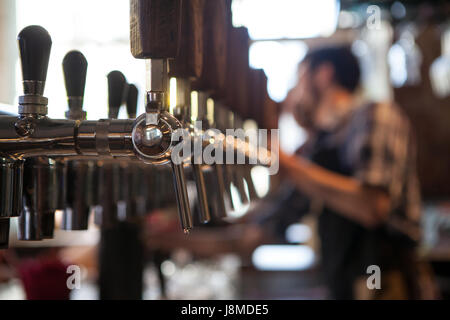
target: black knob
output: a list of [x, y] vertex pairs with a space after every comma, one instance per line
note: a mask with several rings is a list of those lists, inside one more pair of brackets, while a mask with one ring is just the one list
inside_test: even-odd
[[[22, 72], [24, 83], [24, 94], [35, 94], [42, 95], [46, 78], [50, 53], [52, 42], [50, 35], [45, 29], [40, 26], [33, 25], [25, 28], [18, 34], [18, 43], [22, 68]], [[43, 83], [39, 85], [25, 85], [25, 83], [31, 81]]]
[[82, 53], [78, 51], [74, 50], [66, 54], [63, 60], [63, 69], [64, 75], [67, 94], [68, 97], [83, 97], [84, 95], [86, 79], [87, 68], [88, 64], [86, 59]]
[[133, 84], [128, 85], [128, 92], [126, 104], [128, 116], [130, 118], [136, 118], [137, 109], [138, 91], [137, 87]]
[[115, 70], [110, 72], [107, 76], [108, 80], [108, 95], [109, 115], [108, 117], [113, 119], [118, 117], [119, 110], [123, 100], [124, 94], [126, 87], [126, 79], [124, 75], [119, 71]]

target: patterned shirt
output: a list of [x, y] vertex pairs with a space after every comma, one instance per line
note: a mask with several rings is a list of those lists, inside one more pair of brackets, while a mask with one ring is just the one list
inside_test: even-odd
[[405, 269], [410, 260], [410, 254], [419, 240], [420, 199], [418, 179], [416, 173], [415, 146], [409, 122], [398, 106], [385, 104], [368, 104], [351, 110], [341, 118], [333, 129], [318, 132], [305, 155], [317, 164], [330, 171], [357, 179], [364, 185], [385, 190], [390, 197], [391, 209], [387, 222], [374, 228], [366, 228], [354, 221], [347, 218], [332, 208], [325, 205], [319, 206], [318, 231], [321, 242], [321, 264], [327, 284], [333, 297], [345, 299], [353, 297], [353, 284], [357, 277], [365, 275], [368, 266], [377, 265], [384, 271]]
[[[337, 161], [325, 158], [320, 165], [330, 170], [353, 177], [359, 180], [365, 185], [377, 188], [381, 188], [387, 192], [391, 200], [392, 211], [385, 226], [409, 237], [413, 241], [417, 243], [420, 239], [420, 213], [421, 203], [418, 179], [416, 172], [416, 148], [409, 121], [400, 108], [394, 104], [367, 104], [349, 112], [331, 132], [318, 133], [316, 137], [308, 140], [295, 154], [311, 159], [323, 149], [332, 149], [337, 150], [338, 157]], [[321, 208], [320, 203], [311, 204], [308, 198], [296, 189], [292, 182], [284, 181], [275, 193], [270, 196], [267, 202], [272, 204], [263, 211], [258, 220], [263, 224], [270, 221], [278, 221], [279, 234], [282, 235], [287, 222], [293, 223], [309, 212], [315, 212]], [[326, 135], [326, 139], [320, 139]]]
[[344, 158], [343, 163], [352, 168], [353, 176], [359, 180], [365, 185], [384, 189], [390, 197], [392, 210], [387, 222], [388, 227], [401, 232], [417, 242], [420, 237], [420, 192], [416, 169], [416, 147], [410, 124], [406, 116], [396, 104], [367, 104], [353, 112], [343, 124], [338, 135], [343, 134]]

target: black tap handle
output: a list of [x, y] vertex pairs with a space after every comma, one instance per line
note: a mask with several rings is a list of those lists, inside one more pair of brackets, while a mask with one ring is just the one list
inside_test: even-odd
[[107, 76], [108, 80], [108, 94], [109, 114], [109, 118], [113, 119], [118, 117], [119, 110], [123, 100], [124, 94], [126, 87], [126, 79], [124, 75], [119, 71], [115, 70], [110, 72]]
[[[22, 68], [22, 72], [24, 84], [24, 94], [35, 94], [42, 95], [43, 93], [47, 72], [52, 41], [50, 35], [43, 27], [34, 25], [23, 28], [18, 37], [18, 43]], [[31, 81], [38, 82], [41, 84], [27, 85], [25, 83]]]
[[66, 54], [63, 60], [63, 69], [67, 94], [68, 97], [83, 97], [85, 89], [86, 77], [88, 63], [84, 55], [80, 51], [73, 50]]
[[138, 91], [137, 87], [133, 84], [128, 85], [128, 93], [127, 97], [126, 106], [129, 119], [130, 118], [136, 118], [137, 109]]

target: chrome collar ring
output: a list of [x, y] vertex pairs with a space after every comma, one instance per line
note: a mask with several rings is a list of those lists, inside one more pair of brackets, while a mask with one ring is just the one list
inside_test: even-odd
[[177, 129], [181, 129], [182, 125], [174, 116], [169, 113], [164, 111], [159, 114], [158, 122], [156, 125], [146, 124], [146, 114], [143, 114], [138, 117], [135, 122], [132, 133], [132, 138], [133, 148], [136, 156], [146, 163], [157, 164], [166, 164], [170, 162], [172, 148], [177, 144], [173, 140], [173, 134]]

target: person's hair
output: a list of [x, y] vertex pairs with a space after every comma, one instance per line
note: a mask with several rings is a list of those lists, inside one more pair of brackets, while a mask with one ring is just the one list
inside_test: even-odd
[[348, 46], [331, 46], [329, 47], [323, 47], [311, 50], [305, 57], [304, 60], [309, 66], [311, 71], [314, 72], [317, 68], [326, 63], [329, 63], [334, 69], [334, 81], [339, 85], [350, 92], [354, 92], [359, 85], [360, 77], [360, 67], [357, 59]]

